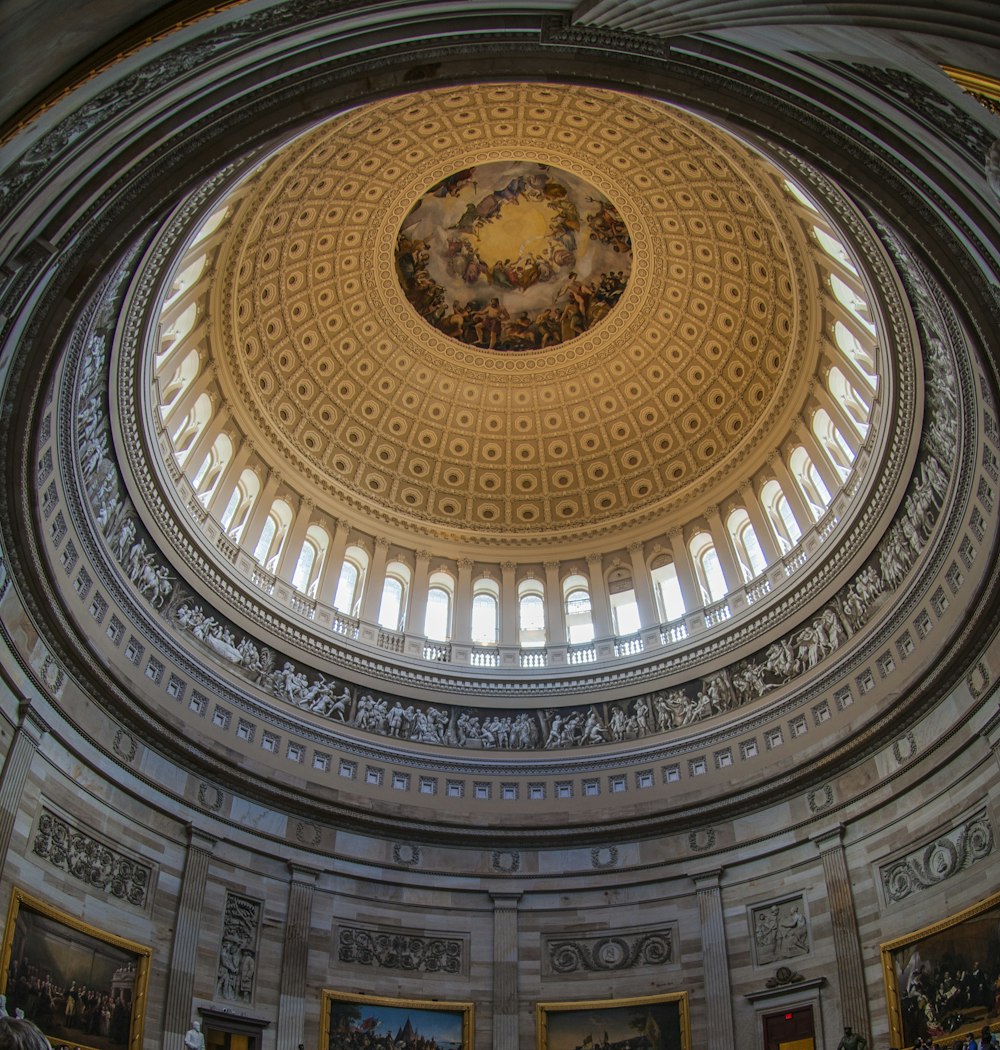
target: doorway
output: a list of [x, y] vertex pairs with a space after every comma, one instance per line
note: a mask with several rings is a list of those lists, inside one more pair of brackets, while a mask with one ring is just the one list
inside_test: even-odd
[[815, 1050], [815, 1032], [813, 1011], [811, 1006], [800, 1006], [763, 1017], [764, 1046], [766, 1050]]

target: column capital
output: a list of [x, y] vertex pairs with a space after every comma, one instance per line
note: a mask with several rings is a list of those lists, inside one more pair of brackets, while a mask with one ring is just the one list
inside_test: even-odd
[[641, 541], [634, 541], [629, 543], [627, 548], [630, 554], [637, 553], [641, 553], [644, 549], [645, 544]]
[[725, 868], [721, 867], [691, 876], [697, 892], [717, 890], [721, 888], [721, 877]]
[[842, 847], [845, 831], [844, 824], [839, 824], [834, 828], [829, 830], [812, 836], [812, 841], [820, 853], [828, 852]]
[[321, 873], [320, 870], [306, 865], [298, 864], [292, 861], [288, 861], [287, 865], [290, 875], [290, 883], [298, 883], [309, 886], [315, 886]]
[[388, 538], [381, 536], [377, 536], [374, 540], [375, 547], [381, 551], [387, 551], [390, 545], [390, 541]]
[[187, 827], [189, 848], [202, 851], [211, 854], [216, 846], [218, 839], [196, 827], [192, 824], [188, 824]]

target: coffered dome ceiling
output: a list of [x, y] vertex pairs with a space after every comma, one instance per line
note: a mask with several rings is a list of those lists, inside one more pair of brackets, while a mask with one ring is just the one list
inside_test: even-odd
[[755, 152], [693, 115], [628, 96], [580, 87], [512, 84], [429, 91], [360, 107], [293, 142], [265, 163], [234, 216], [213, 301], [219, 380], [240, 423], [260, 446], [273, 448], [275, 469], [306, 480], [319, 496], [406, 530], [492, 542], [593, 536], [690, 511], [763, 461], [816, 364], [803, 236], [777, 172]]

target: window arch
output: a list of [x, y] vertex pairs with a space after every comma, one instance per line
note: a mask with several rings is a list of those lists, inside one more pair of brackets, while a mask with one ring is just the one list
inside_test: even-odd
[[485, 577], [476, 582], [473, 589], [471, 639], [475, 645], [495, 645], [499, 640], [499, 585], [492, 579]]
[[278, 499], [273, 502], [254, 552], [254, 559], [269, 571], [273, 572], [279, 557], [292, 520], [292, 510], [285, 500]]
[[192, 481], [192, 486], [202, 504], [207, 506], [233, 454], [233, 443], [227, 434], [221, 432], [216, 438], [210, 450], [203, 460]]
[[812, 420], [812, 430], [822, 448], [842, 479], [846, 479], [850, 473], [854, 460], [853, 452], [825, 409], [818, 409], [814, 414]]
[[746, 509], [738, 507], [729, 514], [727, 521], [727, 526], [740, 566], [745, 582], [749, 582], [766, 571], [767, 562]]
[[379, 625], [387, 630], [399, 632], [404, 631], [411, 578], [410, 567], [399, 561], [392, 561], [386, 567], [378, 618]]
[[825, 253], [837, 261], [853, 274], [858, 274], [853, 261], [843, 244], [819, 226], [813, 226], [813, 233]]
[[592, 617], [592, 606], [589, 590], [589, 582], [583, 575], [571, 574], [562, 581], [567, 637], [570, 644], [585, 644], [593, 640], [595, 634]]
[[540, 580], [528, 578], [519, 582], [517, 590], [519, 643], [523, 647], [544, 646], [546, 641], [546, 631], [544, 597], [544, 589]]
[[205, 268], [207, 261], [207, 256], [205, 252], [201, 252], [193, 257], [189, 256], [183, 260], [182, 267], [176, 275], [171, 285], [169, 296], [164, 305], [164, 312], [172, 306], [191, 286], [195, 284]]
[[227, 219], [229, 212], [229, 204], [227, 203], [209, 215], [203, 224], [197, 232], [191, 244], [192, 249], [208, 238]]
[[175, 430], [172, 440], [178, 463], [183, 465], [195, 443], [212, 416], [212, 403], [210, 397], [204, 393], [197, 398], [194, 405]]
[[651, 576], [656, 601], [661, 622], [666, 623], [682, 618], [686, 612], [684, 600], [674, 563], [667, 555], [661, 555], [652, 563]]
[[833, 366], [830, 370], [827, 377], [827, 383], [830, 394], [842, 405], [850, 420], [862, 438], [868, 433], [871, 404], [850, 382], [839, 367]]
[[792, 451], [789, 461], [790, 471], [796, 482], [814, 519], [818, 520], [823, 514], [833, 498], [804, 446], [798, 446]]
[[454, 581], [447, 572], [437, 571], [430, 574], [424, 629], [424, 636], [435, 641], [449, 641], [451, 636], [454, 595]]
[[789, 552], [801, 537], [801, 529], [777, 479], [771, 479], [761, 488], [760, 501], [767, 515], [768, 521], [783, 553]]
[[319, 578], [322, 573], [330, 539], [329, 535], [323, 527], [315, 524], [308, 527], [291, 582], [293, 587], [314, 598]]
[[875, 361], [870, 351], [852, 330], [839, 319], [834, 325], [834, 339], [837, 346], [858, 368], [868, 378], [872, 391], [876, 389], [877, 376]]
[[156, 368], [160, 367], [173, 351], [194, 329], [198, 310], [197, 303], [191, 303], [170, 323], [161, 329], [160, 338], [160, 347], [155, 360]]
[[723, 599], [727, 592], [727, 586], [712, 536], [706, 532], [700, 532], [691, 538], [689, 546], [699, 584], [702, 590], [703, 602], [707, 605]]
[[829, 279], [834, 297], [869, 333], [874, 334], [875, 328], [868, 302], [860, 292], [835, 274], [830, 273]]
[[345, 615], [355, 617], [359, 615], [361, 602], [369, 561], [367, 552], [359, 546], [350, 546], [345, 551], [334, 599], [334, 608]]
[[233, 539], [238, 540], [260, 491], [260, 483], [255, 471], [244, 468], [222, 515], [220, 524], [225, 532]]
[[197, 376], [201, 366], [200, 353], [197, 348], [192, 348], [175, 369], [170, 379], [162, 388], [160, 394], [160, 411], [162, 420], [166, 420], [172, 407]]

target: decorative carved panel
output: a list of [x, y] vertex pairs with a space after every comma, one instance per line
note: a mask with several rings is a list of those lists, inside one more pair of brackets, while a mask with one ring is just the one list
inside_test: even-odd
[[48, 810], [43, 810], [39, 823], [32, 849], [35, 855], [46, 860], [53, 866], [86, 883], [89, 887], [140, 908], [146, 905], [153, 868], [127, 856]]
[[339, 962], [385, 969], [427, 973], [456, 974], [464, 972], [466, 967], [466, 945], [464, 939], [395, 930], [382, 930], [351, 926], [341, 926], [337, 932], [337, 958]]
[[892, 902], [902, 901], [913, 894], [936, 885], [994, 853], [995, 838], [988, 811], [984, 808], [945, 834], [881, 868], [879, 874], [887, 899]]
[[638, 932], [628, 932], [570, 939], [550, 938], [546, 940], [544, 955], [547, 971], [551, 974], [568, 974], [586, 971], [616, 971], [636, 968], [668, 965], [675, 962], [676, 929], [672, 927]]
[[262, 909], [261, 902], [227, 891], [223, 925], [223, 934], [219, 957], [216, 991], [217, 998], [231, 1002], [249, 1003], [253, 1001], [257, 960], [257, 948]]

